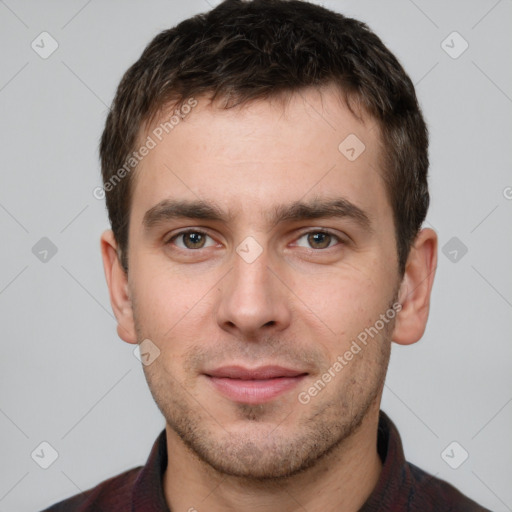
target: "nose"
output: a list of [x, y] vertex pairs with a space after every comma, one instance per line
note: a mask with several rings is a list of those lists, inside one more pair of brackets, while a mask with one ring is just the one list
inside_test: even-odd
[[255, 261], [249, 262], [238, 254], [234, 254], [234, 266], [221, 282], [220, 291], [220, 296], [217, 309], [217, 322], [222, 329], [232, 334], [245, 339], [251, 338], [255, 339], [265, 334], [285, 330], [290, 324], [291, 317], [290, 302], [290, 297], [283, 282], [282, 276], [278, 276], [276, 265], [269, 266], [268, 251], [264, 250]]

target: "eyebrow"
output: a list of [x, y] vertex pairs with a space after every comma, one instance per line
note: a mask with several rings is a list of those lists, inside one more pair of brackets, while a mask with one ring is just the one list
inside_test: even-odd
[[[284, 205], [277, 205], [266, 215], [269, 226], [274, 227], [280, 223], [325, 218], [347, 218], [353, 221], [366, 231], [373, 232], [372, 226], [369, 216], [360, 208], [345, 198], [340, 197], [332, 199], [324, 199], [316, 198], [307, 202], [297, 201]], [[183, 218], [200, 220], [217, 221], [226, 223], [232, 220], [234, 216], [231, 212], [226, 213], [214, 203], [202, 200], [178, 200], [164, 199], [147, 211], [143, 218], [143, 227], [147, 232], [157, 225], [164, 223], [170, 220]]]

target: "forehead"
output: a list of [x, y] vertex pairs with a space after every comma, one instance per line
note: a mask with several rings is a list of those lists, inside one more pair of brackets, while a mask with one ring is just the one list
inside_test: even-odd
[[335, 90], [308, 89], [291, 95], [285, 99], [257, 100], [229, 109], [220, 108], [203, 97], [185, 100], [186, 107], [177, 112], [167, 112], [148, 129], [144, 136], [150, 138], [152, 147], [137, 166], [132, 194], [132, 220], [140, 223], [145, 212], [163, 200], [171, 198], [213, 200], [222, 208], [231, 213], [251, 212], [254, 216], [261, 216], [266, 209], [311, 196], [342, 195], [360, 207], [383, 211], [387, 205], [386, 196], [382, 174], [381, 155], [382, 151], [377, 123], [368, 116], [362, 118], [353, 114]]

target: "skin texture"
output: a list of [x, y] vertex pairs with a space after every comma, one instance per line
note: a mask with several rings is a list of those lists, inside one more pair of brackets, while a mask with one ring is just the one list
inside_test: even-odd
[[[164, 479], [165, 496], [172, 510], [302, 510], [358, 510], [375, 486], [382, 466], [375, 447], [379, 407], [392, 341], [406, 345], [418, 341], [424, 332], [437, 257], [437, 237], [431, 229], [422, 229], [412, 248], [404, 277], [399, 277], [392, 212], [382, 178], [380, 134], [376, 123], [366, 116], [354, 116], [331, 87], [294, 94], [286, 101], [256, 101], [236, 109], [222, 110], [201, 97], [193, 111], [144, 157], [137, 170], [130, 220], [127, 276], [119, 264], [116, 241], [110, 231], [104, 232], [101, 243], [106, 276], [120, 337], [130, 344], [149, 339], [161, 352], [144, 370], [151, 392], [165, 418], [170, 459]], [[212, 384], [207, 374], [225, 364], [252, 368], [276, 364], [306, 374], [294, 388], [264, 403], [245, 403], [226, 398]], [[352, 217], [299, 218], [272, 223], [270, 218], [277, 206], [343, 198], [364, 212], [370, 223], [366, 227]], [[164, 199], [213, 202], [227, 218], [223, 220], [176, 218], [160, 220], [145, 228], [144, 215]], [[373, 325], [399, 301], [402, 309], [337, 372], [331, 369], [361, 332]], [[356, 134], [366, 149], [352, 162], [337, 147], [350, 134]], [[305, 404], [298, 400], [299, 393], [308, 390], [330, 369], [335, 376]], [[236, 248], [248, 248], [251, 255], [261, 252], [250, 264]], [[200, 236], [175, 236], [187, 227], [204, 233]], [[258, 242], [247, 247], [247, 236]], [[317, 234], [326, 229], [332, 236]]]

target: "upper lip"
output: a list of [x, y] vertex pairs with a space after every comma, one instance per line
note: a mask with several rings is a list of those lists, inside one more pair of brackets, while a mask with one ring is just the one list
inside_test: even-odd
[[271, 366], [262, 366], [252, 369], [239, 366], [223, 366], [207, 372], [205, 372], [205, 375], [218, 378], [229, 378], [243, 380], [259, 380], [283, 377], [295, 377], [304, 375], [308, 372], [273, 365]]

